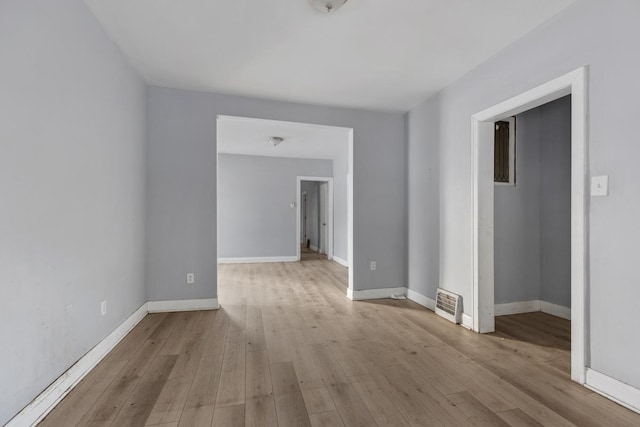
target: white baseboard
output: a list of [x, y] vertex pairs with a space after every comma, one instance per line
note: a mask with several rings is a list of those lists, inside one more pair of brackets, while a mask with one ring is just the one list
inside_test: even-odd
[[630, 385], [601, 373], [590, 368], [586, 369], [586, 381], [585, 386], [602, 395], [635, 412], [640, 413], [640, 390]]
[[14, 427], [33, 426], [40, 422], [98, 363], [143, 319], [147, 313], [147, 303], [144, 303], [141, 307], [122, 323], [112, 332], [95, 346], [66, 371], [53, 383], [41, 393], [28, 405], [5, 425], [5, 427]]
[[[414, 302], [432, 311], [435, 311], [435, 300], [432, 299], [410, 289], [407, 289], [407, 297]], [[473, 326], [473, 321], [472, 317], [462, 312], [461, 326], [471, 330]]]
[[571, 308], [558, 305], [544, 301], [540, 301], [541, 306], [540, 311], [568, 320], [571, 320]]
[[343, 266], [348, 268], [349, 267], [348, 262], [334, 255], [332, 259], [334, 261], [342, 265]]
[[374, 289], [362, 290], [354, 290], [350, 288], [347, 291], [347, 297], [351, 300], [357, 301], [362, 300], [378, 299], [389, 298], [390, 295], [405, 295], [407, 289], [404, 287], [397, 287], [393, 288]]
[[311, 245], [310, 244], [309, 249], [310, 249], [315, 252], [318, 252], [318, 247]]
[[218, 264], [234, 264], [257, 263], [263, 263], [286, 262], [297, 262], [297, 256], [283, 256], [281, 257], [248, 257], [226, 258], [218, 258]]
[[419, 304], [432, 311], [436, 310], [435, 309], [435, 300], [432, 299], [410, 289], [407, 289], [407, 298]]
[[499, 316], [525, 313], [541, 311], [549, 314], [569, 320], [571, 319], [571, 309], [569, 308], [544, 301], [538, 300], [532, 300], [528, 301], [498, 304], [495, 304], [494, 309], [494, 315]]
[[153, 301], [149, 301], [147, 304], [147, 309], [149, 313], [167, 312], [186, 311], [211, 310], [218, 309], [219, 306], [217, 298], [211, 298], [207, 299], [199, 299], [177, 300]]
[[533, 300], [529, 301], [513, 302], [511, 303], [495, 304], [494, 309], [494, 315], [499, 316], [517, 314], [533, 312], [540, 311], [541, 307], [540, 300]]
[[473, 328], [473, 317], [464, 313], [462, 313], [462, 326], [470, 330], [474, 329]]

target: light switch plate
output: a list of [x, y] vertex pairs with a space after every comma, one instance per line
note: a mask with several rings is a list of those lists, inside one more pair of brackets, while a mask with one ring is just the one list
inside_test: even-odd
[[608, 196], [608, 184], [609, 178], [606, 174], [601, 176], [593, 176], [591, 179], [591, 196]]

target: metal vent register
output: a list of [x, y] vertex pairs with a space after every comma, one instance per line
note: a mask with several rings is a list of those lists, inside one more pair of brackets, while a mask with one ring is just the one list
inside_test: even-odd
[[440, 288], [437, 288], [435, 313], [448, 320], [456, 324], [460, 323], [461, 296]]

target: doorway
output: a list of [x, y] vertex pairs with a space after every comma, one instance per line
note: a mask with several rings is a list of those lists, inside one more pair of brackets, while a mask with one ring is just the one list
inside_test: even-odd
[[586, 187], [587, 165], [587, 108], [586, 67], [574, 71], [475, 114], [472, 117], [472, 174], [473, 202], [472, 207], [473, 305], [473, 330], [480, 333], [493, 332], [495, 328], [494, 227], [494, 141], [495, 123], [571, 94], [571, 305], [571, 379], [584, 385], [586, 373], [586, 344], [587, 339], [585, 315], [585, 296], [588, 278], [586, 266], [588, 257], [587, 236], [587, 194]]
[[333, 260], [333, 226], [334, 220], [333, 203], [333, 177], [312, 177], [298, 176], [296, 182], [297, 194], [298, 218], [296, 239], [298, 243], [297, 260], [301, 261], [303, 252], [307, 255], [311, 252], [323, 255], [323, 259]]

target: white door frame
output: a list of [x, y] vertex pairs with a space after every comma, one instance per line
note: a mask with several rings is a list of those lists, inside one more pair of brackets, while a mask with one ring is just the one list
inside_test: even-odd
[[333, 186], [333, 177], [320, 177], [298, 176], [296, 179], [296, 184], [297, 214], [296, 241], [297, 261], [301, 260], [300, 240], [301, 216], [301, 181], [328, 182], [327, 206], [328, 211], [327, 226], [327, 248], [326, 253], [328, 260], [333, 260], [333, 219], [334, 215], [333, 208], [334, 199]]
[[572, 98], [571, 127], [571, 291], [571, 376], [574, 381], [584, 384], [586, 371], [586, 351], [588, 335], [586, 329], [586, 291], [588, 283], [587, 261], [588, 257], [588, 197], [587, 186], [588, 167], [587, 132], [587, 67], [582, 67], [542, 85], [472, 115], [472, 139], [473, 231], [472, 242], [473, 270], [473, 330], [480, 333], [491, 332], [495, 330], [494, 305], [494, 206], [493, 151], [494, 122], [523, 112], [570, 94]]

